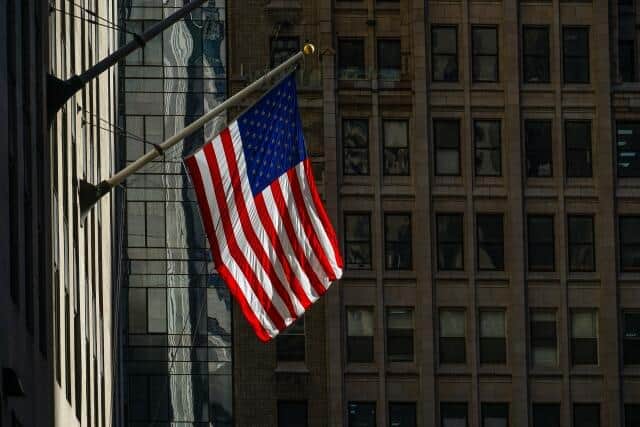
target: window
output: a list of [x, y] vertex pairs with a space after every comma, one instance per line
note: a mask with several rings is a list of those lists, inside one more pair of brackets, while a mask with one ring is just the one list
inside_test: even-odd
[[475, 25], [472, 29], [472, 73], [474, 82], [497, 82], [499, 77], [498, 42], [498, 32], [497, 27], [476, 27]]
[[464, 270], [463, 229], [463, 214], [438, 214], [436, 217], [438, 255], [438, 270]]
[[453, 119], [438, 119], [433, 121], [434, 130], [435, 160], [435, 170], [436, 175], [447, 175], [460, 176], [460, 127], [459, 120]]
[[622, 81], [627, 82], [631, 82], [636, 80], [635, 73], [635, 67], [636, 19], [636, 13], [633, 0], [618, 0], [618, 63], [619, 75]]
[[547, 26], [523, 26], [523, 78], [526, 83], [546, 83], [550, 82], [550, 67], [549, 30]]
[[525, 137], [526, 155], [527, 177], [549, 177], [553, 175], [552, 162], [552, 147], [551, 124], [551, 120], [525, 120]]
[[568, 215], [568, 239], [569, 261], [569, 270], [573, 272], [576, 271], [595, 271], [595, 255], [594, 232], [593, 216], [583, 215]]
[[340, 79], [363, 79], [366, 77], [365, 70], [364, 43], [363, 39], [342, 39], [338, 41], [338, 75]]
[[596, 403], [575, 403], [573, 409], [573, 427], [600, 427], [600, 405]]
[[387, 270], [409, 270], [412, 268], [411, 217], [409, 214], [398, 214], [385, 214], [384, 224], [385, 232], [385, 265]]
[[481, 405], [482, 427], [509, 427], [509, 405], [506, 403], [482, 403]]
[[640, 404], [624, 404], [624, 427], [635, 427], [640, 426]]
[[405, 120], [383, 120], [383, 137], [384, 149], [383, 153], [384, 175], [394, 175], [405, 176], [409, 175], [410, 171], [408, 139], [408, 122]]
[[640, 312], [625, 312], [623, 315], [623, 325], [624, 329], [623, 340], [623, 347], [624, 365], [640, 365]]
[[342, 131], [343, 153], [343, 169], [345, 175], [369, 175], [369, 128], [367, 119], [344, 119], [342, 123], [343, 125]]
[[169, 380], [168, 376], [139, 376], [129, 376], [129, 416], [132, 421], [169, 421], [169, 404], [168, 400], [169, 394]]
[[589, 29], [585, 27], [563, 27], [563, 74], [565, 83], [589, 83]]
[[598, 327], [597, 316], [597, 311], [593, 309], [576, 309], [571, 312], [571, 341], [572, 363], [575, 365], [594, 365], [598, 364], [598, 344], [597, 331]]
[[279, 37], [271, 39], [271, 67], [273, 68], [284, 62], [300, 50], [298, 37]]
[[412, 361], [414, 356], [413, 331], [414, 327], [413, 320], [413, 308], [405, 307], [394, 307], [392, 308], [387, 308], [387, 357], [389, 361]]
[[531, 344], [532, 362], [534, 366], [557, 366], [557, 343], [556, 320], [555, 312], [550, 310], [532, 310], [530, 321], [530, 334]]
[[532, 405], [533, 411], [533, 427], [560, 427], [560, 404], [554, 403], [535, 403]]
[[375, 402], [348, 402], [348, 427], [376, 427], [376, 406]]
[[416, 416], [416, 404], [412, 402], [389, 402], [389, 427], [417, 427]]
[[477, 176], [501, 176], [501, 124], [499, 120], [474, 120], [474, 138], [475, 160], [475, 172]]
[[278, 401], [277, 405], [278, 427], [304, 427], [308, 425], [307, 416], [308, 411], [307, 408], [307, 401]]
[[468, 411], [466, 402], [440, 402], [440, 413], [441, 427], [468, 427], [467, 415]]
[[592, 176], [591, 126], [591, 121], [585, 120], [574, 120], [570, 121], [565, 121], [565, 135], [566, 157], [566, 172], [568, 177], [575, 177], [579, 178]]
[[504, 247], [503, 224], [503, 218], [502, 214], [478, 214], [476, 219], [477, 233], [477, 246], [478, 270], [504, 270]]
[[502, 364], [506, 363], [506, 339], [505, 312], [501, 310], [483, 310], [479, 312], [480, 324], [480, 363], [493, 364]]
[[374, 361], [374, 319], [372, 307], [347, 307], [346, 311], [347, 315], [347, 360], [351, 363], [369, 363]]
[[378, 66], [378, 75], [381, 80], [399, 80], [401, 71], [401, 44], [399, 39], [382, 39], [377, 42]]
[[528, 267], [529, 271], [553, 271], [555, 255], [554, 252], [554, 225], [553, 223], [554, 217], [550, 215], [528, 215], [527, 222]]
[[640, 177], [640, 122], [617, 122], [616, 137], [617, 159], [617, 171], [618, 177]]
[[371, 258], [371, 238], [370, 217], [370, 213], [345, 213], [345, 249], [346, 265], [348, 269], [372, 269]]
[[432, 80], [438, 82], [454, 82], [458, 81], [458, 66], [457, 43], [457, 26], [432, 26]]
[[619, 229], [620, 259], [621, 269], [623, 272], [636, 271], [640, 271], [640, 216], [619, 216]]
[[439, 317], [439, 360], [441, 364], [464, 364], [466, 360], [465, 327], [465, 311], [461, 309], [441, 309]]
[[133, 334], [142, 334], [167, 333], [167, 328], [166, 289], [150, 288], [129, 288], [129, 326], [128, 333]]
[[276, 339], [276, 346], [277, 360], [284, 362], [304, 362], [305, 358], [305, 326], [304, 317], [300, 317], [285, 330], [278, 335]]

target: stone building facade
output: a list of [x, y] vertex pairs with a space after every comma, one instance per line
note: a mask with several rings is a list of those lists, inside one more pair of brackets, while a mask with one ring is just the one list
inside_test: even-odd
[[330, 216], [337, 227], [347, 266], [343, 279], [305, 315], [305, 320], [266, 346], [258, 342], [237, 309], [234, 313], [234, 399], [236, 426], [637, 426], [640, 421], [638, 326], [640, 304], [639, 247], [640, 110], [638, 106], [638, 8], [634, 0], [551, 1], [545, 2], [512, 1], [242, 0], [229, 3], [229, 89], [233, 93], [309, 40], [316, 44], [318, 56], [305, 59], [298, 71], [298, 90], [307, 143]]

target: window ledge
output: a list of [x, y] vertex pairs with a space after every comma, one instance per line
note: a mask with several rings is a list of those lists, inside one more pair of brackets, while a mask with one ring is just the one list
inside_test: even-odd
[[390, 374], [418, 375], [418, 371], [416, 367], [415, 361], [409, 362], [398, 362], [388, 361], [387, 364], [387, 373]]
[[275, 369], [275, 373], [286, 373], [305, 374], [309, 374], [309, 370], [304, 362], [278, 362]]
[[640, 365], [633, 365], [631, 366], [624, 366], [622, 372], [623, 376], [632, 377], [640, 377]]
[[620, 272], [618, 275], [618, 281], [621, 282], [627, 282], [622, 284], [626, 285], [636, 285], [639, 281], [640, 283], [640, 272]]
[[530, 375], [533, 376], [543, 377], [544, 376], [562, 376], [564, 371], [556, 366], [535, 366], [531, 368]]
[[378, 375], [378, 368], [375, 362], [365, 363], [353, 363], [347, 362], [345, 369], [346, 374], [365, 374]]
[[579, 366], [573, 366], [570, 371], [570, 376], [590, 376], [595, 377], [603, 375], [602, 370], [599, 365], [581, 365]]

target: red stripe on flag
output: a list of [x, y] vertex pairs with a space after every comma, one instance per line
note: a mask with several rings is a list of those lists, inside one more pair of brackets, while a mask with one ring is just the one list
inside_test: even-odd
[[274, 248], [279, 261], [283, 268], [285, 275], [291, 286], [291, 288], [305, 310], [313, 303], [309, 299], [298, 278], [293, 271], [281, 242], [278, 237], [277, 232], [268, 214], [262, 192], [253, 198], [260, 220], [271, 243]]
[[325, 273], [331, 281], [336, 280], [336, 274], [332, 266], [322, 245], [319, 240], [310, 218], [307, 210], [305, 206], [304, 198], [301, 192], [300, 184], [298, 178], [295, 168], [292, 168], [287, 171], [291, 190], [294, 196], [295, 204], [299, 217], [307, 237], [315, 255], [324, 269]]
[[237, 165], [237, 161], [230, 132], [227, 127], [220, 135], [230, 177], [236, 206], [242, 228], [249, 244], [270, 280], [276, 291], [282, 299], [292, 317], [296, 319], [297, 315], [289, 294], [281, 282], [272, 263], [256, 235], [252, 225], [248, 213], [242, 190], [242, 184]]
[[212, 181], [215, 194], [220, 213], [222, 223], [230, 254], [234, 259], [244, 274], [253, 290], [260, 303], [267, 313], [278, 330], [283, 330], [286, 326], [283, 319], [262, 287], [252, 268], [247, 261], [243, 253], [238, 246], [232, 226], [226, 201], [224, 191], [221, 186], [222, 182], [217, 162], [215, 153], [211, 144], [206, 144], [203, 149], [212, 177]]
[[341, 269], [345, 266], [340, 252], [337, 238], [332, 224], [325, 210], [315, 183], [315, 179], [313, 175], [309, 158], [304, 160], [304, 167], [311, 195], [314, 201], [315, 209], [319, 216], [324, 226], [324, 228], [333, 247], [335, 259], [337, 264]]
[[293, 250], [300, 264], [309, 278], [312, 286], [318, 295], [323, 295], [326, 289], [317, 276], [298, 240], [297, 236], [293, 229], [293, 225], [284, 199], [280, 185], [278, 180], [275, 180], [270, 186], [271, 191], [278, 210]]
[[214, 227], [212, 221], [212, 217], [204, 190], [202, 178], [194, 155], [185, 159], [185, 163], [190, 173], [202, 215], [201, 215], [207, 234], [214, 262], [218, 273], [226, 283], [231, 293], [238, 303], [245, 317], [254, 330], [259, 339], [264, 342], [270, 341], [271, 337], [261, 323], [248, 303], [235, 278], [223, 263], [221, 257], [220, 251]]

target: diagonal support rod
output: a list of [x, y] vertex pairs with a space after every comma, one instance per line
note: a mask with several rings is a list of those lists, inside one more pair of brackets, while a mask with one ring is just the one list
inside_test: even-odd
[[280, 74], [289, 69], [299, 61], [305, 55], [312, 55], [315, 51], [315, 47], [311, 44], [305, 44], [302, 51], [295, 54], [260, 78], [238, 92], [187, 126], [179, 132], [158, 145], [157, 150], [151, 150], [109, 178], [95, 185], [91, 184], [84, 180], [79, 181], [79, 200], [81, 219], [84, 219], [95, 203], [130, 176], [152, 161], [164, 152], [202, 127], [209, 121], [222, 113], [227, 109], [238, 104], [248, 96], [266, 84], [270, 86]]
[[51, 124], [57, 113], [67, 101], [87, 83], [105, 71], [132, 52], [140, 48], [167, 28], [180, 20], [207, 1], [208, 0], [194, 0], [189, 3], [166, 18], [154, 25], [142, 34], [137, 36], [131, 41], [100, 61], [96, 64], [79, 75], [72, 76], [67, 80], [60, 79], [51, 74], [47, 74], [47, 115], [48, 123]]

